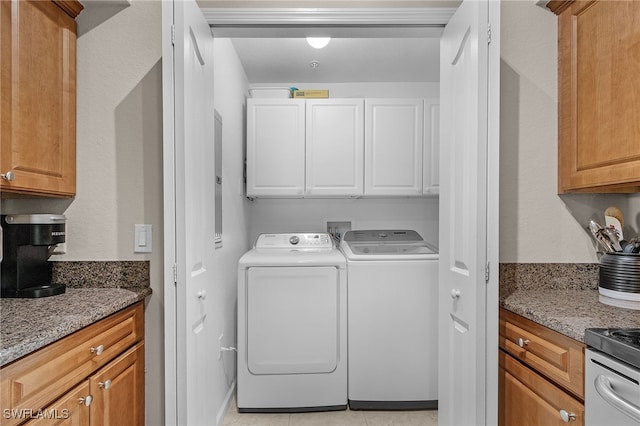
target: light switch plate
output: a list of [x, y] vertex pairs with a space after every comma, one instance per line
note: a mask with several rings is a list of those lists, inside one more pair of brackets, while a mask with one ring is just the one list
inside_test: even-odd
[[134, 253], [152, 253], [152, 224], [135, 224], [134, 241]]

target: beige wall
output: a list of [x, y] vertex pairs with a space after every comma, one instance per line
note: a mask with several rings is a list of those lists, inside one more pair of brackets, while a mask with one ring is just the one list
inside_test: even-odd
[[[130, 5], [112, 16], [104, 15], [104, 10], [88, 4], [78, 21], [83, 32], [78, 39], [77, 165], [78, 175], [77, 197], [67, 210], [68, 224], [68, 254], [61, 260], [150, 260], [153, 295], [146, 301], [146, 424], [160, 424], [164, 422], [163, 335], [162, 142], [161, 3], [133, 0]], [[136, 223], [153, 224], [153, 252], [149, 254], [133, 253], [134, 227]]]
[[507, 0], [501, 4], [501, 136], [500, 203], [500, 262], [597, 262], [593, 241], [585, 228], [591, 218], [603, 222], [603, 210], [610, 205], [618, 205], [628, 214], [632, 213], [626, 195], [557, 195], [557, 17], [549, 11], [536, 5], [536, 1]]

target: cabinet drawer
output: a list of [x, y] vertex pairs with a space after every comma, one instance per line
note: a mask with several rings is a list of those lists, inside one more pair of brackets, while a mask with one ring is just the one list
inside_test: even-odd
[[[0, 370], [1, 377], [0, 381], [2, 409], [14, 409], [37, 410], [47, 405], [98, 369], [103, 366], [144, 337], [144, 315], [142, 302], [91, 325], [16, 361]], [[18, 424], [18, 419], [2, 419], [2, 425]]]
[[580, 399], [584, 401], [584, 344], [579, 342], [506, 310], [500, 309], [499, 342], [501, 348], [543, 375], [552, 380], [560, 386], [571, 392]]
[[499, 367], [500, 393], [499, 400], [501, 404], [499, 422], [500, 426], [531, 426], [544, 425], [549, 426], [566, 424], [561, 415], [576, 416], [570, 423], [577, 426], [584, 424], [584, 406], [581, 402], [550, 382], [503, 351], [499, 351]]

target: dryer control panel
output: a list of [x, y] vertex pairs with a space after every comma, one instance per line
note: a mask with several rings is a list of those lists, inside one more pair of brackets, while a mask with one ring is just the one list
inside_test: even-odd
[[278, 233], [274, 234], [262, 234], [258, 237], [254, 246], [257, 249], [289, 249], [293, 248], [300, 249], [329, 249], [333, 248], [333, 241], [328, 233]]

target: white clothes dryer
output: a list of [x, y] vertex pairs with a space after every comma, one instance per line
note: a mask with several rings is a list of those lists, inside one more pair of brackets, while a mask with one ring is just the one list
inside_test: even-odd
[[350, 409], [424, 409], [437, 408], [438, 366], [438, 251], [423, 240], [417, 232], [408, 230], [359, 230], [346, 232], [340, 244], [341, 249], [347, 258], [348, 280], [348, 361], [349, 405]]
[[286, 233], [282, 234], [262, 234], [257, 238], [254, 248], [240, 258], [238, 272], [238, 358], [237, 405], [240, 412], [272, 412], [321, 411], [347, 409], [347, 290], [346, 259], [334, 245], [329, 233]]

